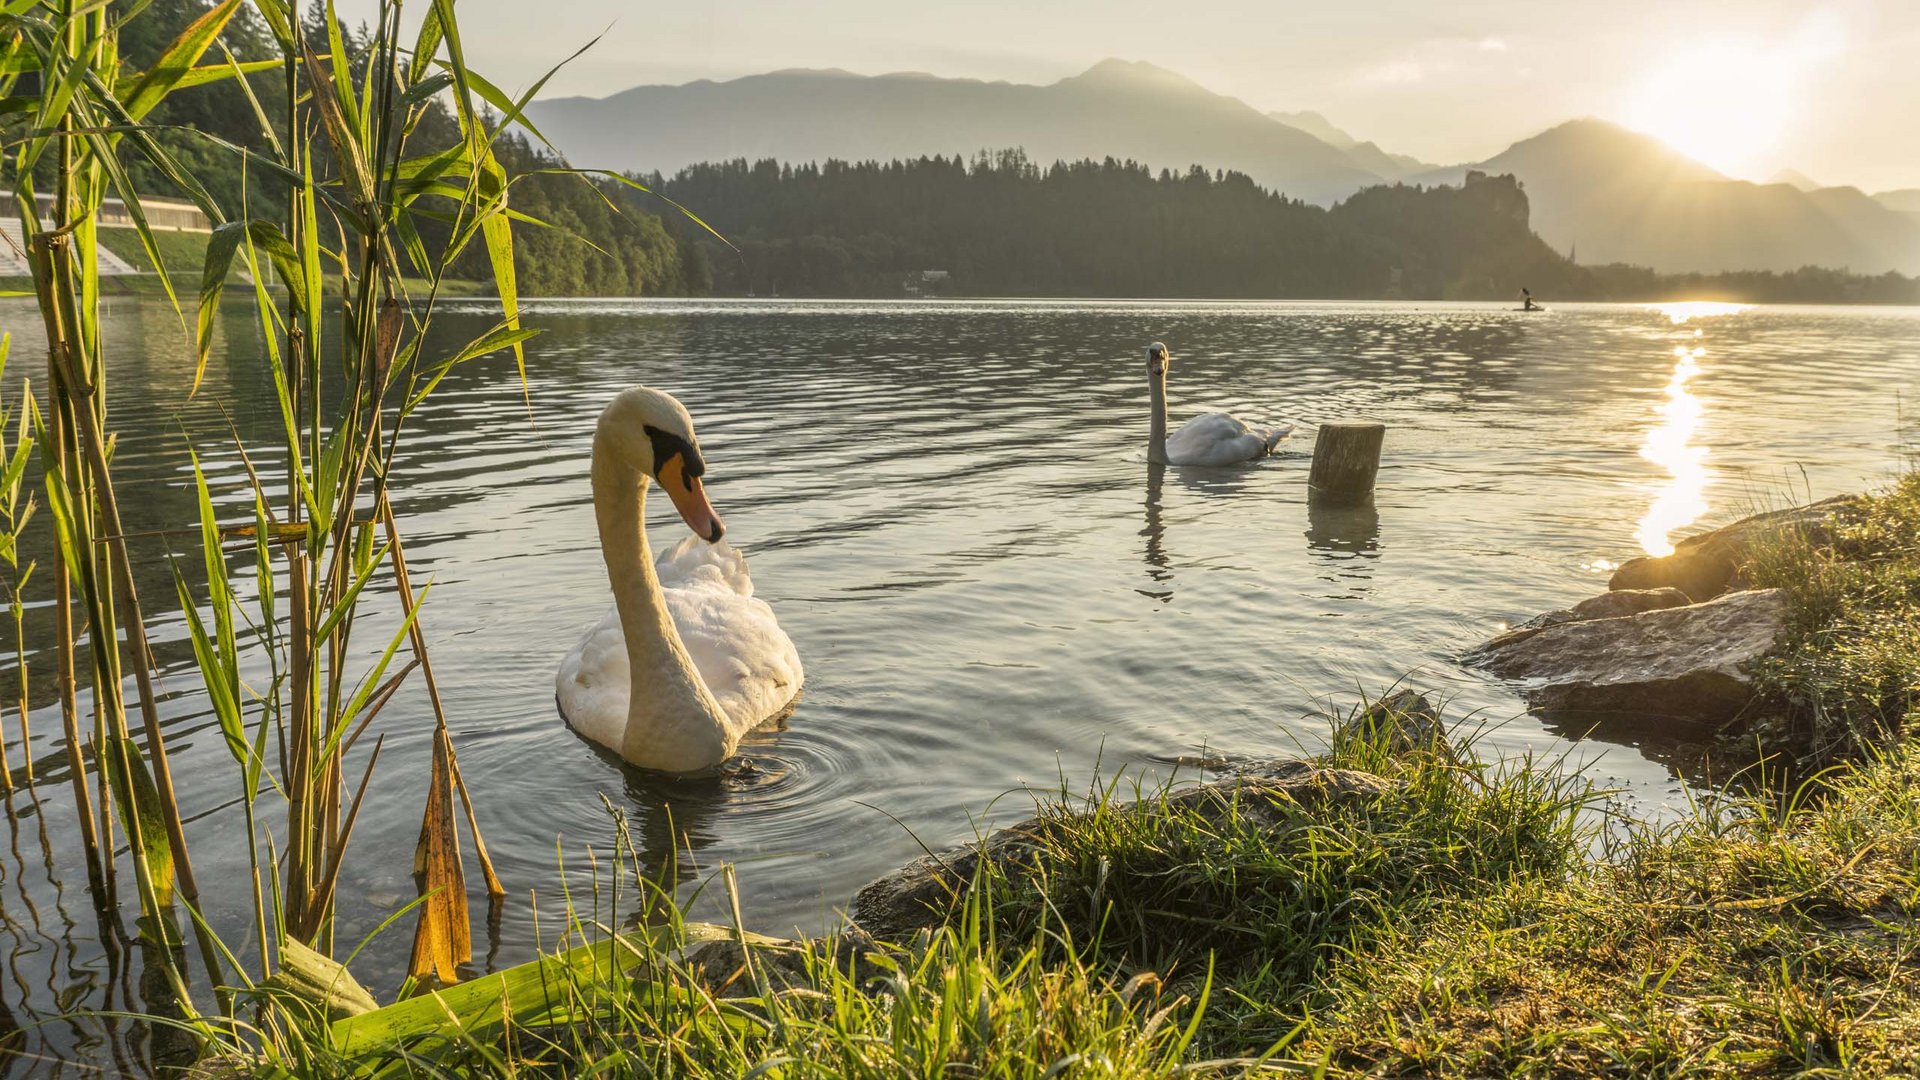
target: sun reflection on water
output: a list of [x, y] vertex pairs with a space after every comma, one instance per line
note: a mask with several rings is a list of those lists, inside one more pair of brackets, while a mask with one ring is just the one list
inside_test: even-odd
[[1639, 452], [1642, 457], [1666, 469], [1671, 478], [1640, 521], [1635, 537], [1649, 555], [1664, 557], [1675, 550], [1670, 538], [1672, 532], [1697, 520], [1706, 512], [1705, 490], [1712, 476], [1705, 463], [1708, 448], [1691, 444], [1704, 408], [1690, 390], [1689, 382], [1700, 373], [1699, 360], [1705, 349], [1682, 346], [1674, 348], [1675, 368], [1665, 390], [1667, 400], [1655, 408], [1664, 421], [1649, 431]]
[[1647, 308], [1665, 314], [1675, 326], [1695, 319], [1739, 314], [1751, 308], [1749, 304], [1713, 301], [1685, 301], [1648, 304]]

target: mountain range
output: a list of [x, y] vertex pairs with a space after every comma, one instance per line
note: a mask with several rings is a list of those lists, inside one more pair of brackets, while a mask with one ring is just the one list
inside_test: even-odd
[[1313, 202], [1327, 203], [1384, 178], [1345, 150], [1152, 64], [1105, 60], [1083, 73], [1046, 86], [900, 73], [867, 77], [836, 70], [786, 70], [727, 81], [636, 87], [608, 97], [536, 100], [527, 110], [530, 120], [568, 159], [601, 167], [669, 174], [689, 164], [738, 158], [788, 161], [895, 159], [1020, 147], [1035, 161], [1119, 158], [1183, 170], [1193, 163], [1246, 173], [1267, 186]]
[[1459, 184], [1469, 170], [1518, 176], [1531, 198], [1534, 227], [1545, 241], [1587, 263], [1627, 262], [1666, 272], [1793, 269], [1813, 264], [1865, 273], [1920, 273], [1920, 188], [1868, 195], [1853, 187], [1823, 187], [1789, 170], [1764, 185], [1731, 179], [1651, 138], [1600, 120], [1573, 120], [1516, 143], [1486, 161], [1438, 168], [1354, 137], [1315, 112], [1265, 112], [1150, 63], [1108, 59], [1079, 74], [1045, 86], [942, 77], [921, 73], [862, 76], [839, 70], [788, 70], [730, 80], [640, 86], [603, 98], [569, 97], [534, 101], [527, 118], [570, 161], [626, 171], [669, 174], [698, 162], [733, 160], [885, 160], [1018, 147], [1037, 163], [1111, 157], [1179, 171], [1196, 165], [1239, 172], [1290, 197], [1327, 205], [1381, 183]]
[[1586, 119], [1561, 124], [1477, 164], [1416, 174], [1412, 181], [1458, 184], [1468, 168], [1520, 177], [1530, 195], [1534, 231], [1562, 252], [1573, 252], [1584, 263], [1628, 262], [1670, 272], [1741, 270], [1789, 270], [1810, 264], [1865, 273], [1920, 272], [1920, 218], [1852, 187], [1818, 187], [1798, 175], [1763, 184], [1731, 179], [1671, 149], [1658, 140], [1603, 121]]

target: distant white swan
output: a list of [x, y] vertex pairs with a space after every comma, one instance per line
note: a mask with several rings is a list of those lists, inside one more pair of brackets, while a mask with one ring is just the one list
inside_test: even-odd
[[[700, 482], [705, 469], [689, 416], [675, 397], [637, 386], [618, 395], [602, 412], [594, 436], [591, 471], [594, 508], [615, 606], [561, 662], [556, 682], [558, 706], [572, 728], [638, 767], [684, 773], [712, 768], [734, 754], [743, 736], [788, 711], [802, 687], [803, 673], [798, 653], [765, 601], [755, 598], [744, 556], [721, 540], [725, 527], [708, 502]], [[693, 533], [654, 562], [644, 533], [645, 498], [650, 476], [660, 483]]]
[[1146, 349], [1150, 390], [1151, 422], [1148, 460], [1155, 463], [1194, 466], [1219, 466], [1252, 460], [1269, 455], [1279, 443], [1293, 431], [1292, 425], [1256, 430], [1228, 413], [1206, 413], [1192, 419], [1171, 435], [1167, 435], [1166, 394], [1166, 375], [1171, 355], [1163, 343], [1153, 342]]

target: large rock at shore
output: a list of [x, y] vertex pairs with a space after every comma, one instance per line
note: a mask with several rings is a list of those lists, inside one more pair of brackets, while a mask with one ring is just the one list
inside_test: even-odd
[[1520, 692], [1537, 711], [1607, 715], [1714, 728], [1738, 715], [1753, 702], [1758, 692], [1748, 667], [1771, 651], [1787, 617], [1787, 601], [1780, 589], [1733, 593], [1706, 603], [1513, 631], [1472, 650], [1464, 660], [1501, 678], [1520, 681]]
[[1741, 566], [1763, 545], [1798, 536], [1817, 546], [1829, 546], [1833, 541], [1835, 524], [1844, 524], [1855, 515], [1859, 497], [1845, 494], [1801, 507], [1755, 515], [1679, 542], [1670, 556], [1633, 558], [1619, 566], [1608, 583], [1612, 590], [1680, 589], [1695, 601], [1709, 600], [1739, 586]]
[[1694, 602], [1687, 593], [1675, 588], [1664, 587], [1651, 589], [1625, 589], [1604, 593], [1576, 604], [1573, 608], [1546, 612], [1523, 623], [1518, 629], [1538, 629], [1570, 622], [1621, 617], [1649, 611], [1684, 606]]
[[[919, 930], [942, 926], [960, 907], [983, 857], [1001, 872], [1018, 876], [1037, 867], [1055, 823], [1040, 816], [997, 831], [984, 840], [918, 859], [862, 888], [854, 897], [848, 917], [859, 930], [881, 941], [900, 941]], [[1169, 811], [1191, 810], [1209, 821], [1231, 813], [1264, 827], [1280, 828], [1333, 801], [1375, 797], [1390, 790], [1393, 782], [1368, 773], [1322, 766], [1295, 760], [1239, 764], [1232, 779], [1183, 789], [1164, 799]]]

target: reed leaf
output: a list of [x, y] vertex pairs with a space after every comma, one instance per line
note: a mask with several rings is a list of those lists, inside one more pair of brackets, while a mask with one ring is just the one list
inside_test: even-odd
[[[446, 988], [436, 990], [333, 1023], [330, 1028], [334, 1050], [348, 1057], [376, 1049], [426, 1039], [415, 1050], [431, 1059], [433, 1038], [490, 1039], [506, 1026], [535, 1027], [564, 1019], [582, 998], [611, 987], [673, 943], [672, 928], [651, 927], [618, 935], [608, 941], [586, 944]], [[729, 939], [732, 932], [716, 926], [685, 924], [682, 941], [693, 944]]]
[[[194, 73], [196, 65], [241, 6], [241, 0], [223, 0], [187, 26], [175, 40], [166, 47], [151, 68], [137, 80], [124, 100], [125, 112], [134, 120], [142, 119], [173, 90]], [[214, 78], [227, 78], [226, 68], [207, 69]]]
[[159, 909], [169, 908], [173, 898], [174, 860], [168, 838], [168, 832], [159, 794], [137, 743], [130, 737], [110, 736], [114, 744], [108, 753], [103, 754], [108, 780], [113, 787], [124, 830], [131, 836], [139, 835], [144, 852], [145, 871]]
[[517, 348], [520, 343], [537, 335], [541, 331], [530, 328], [510, 328], [501, 324], [468, 344], [451, 356], [435, 365], [428, 373], [426, 383], [410, 395], [402, 410], [403, 415], [412, 411], [434, 390], [448, 373], [461, 364], [509, 348]]
[[[240, 79], [244, 85], [246, 75], [256, 74], [276, 69], [280, 66], [280, 61], [271, 59], [265, 60], [239, 61], [229, 58], [227, 63], [195, 66], [179, 74], [168, 87], [169, 92], [217, 83], [232, 79]], [[127, 86], [127, 93], [132, 93], [133, 83], [124, 79], [122, 85]]]
[[415, 979], [434, 977], [444, 986], [459, 982], [458, 965], [472, 958], [467, 903], [455, 816], [450, 738], [446, 727], [435, 727], [427, 801], [413, 864], [417, 890], [426, 900], [421, 906], [408, 973]]

